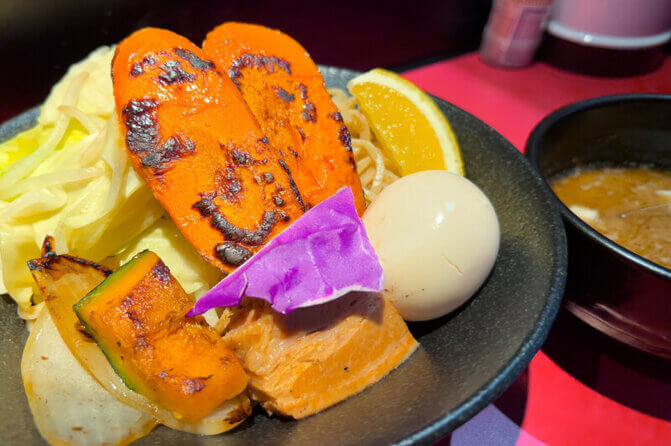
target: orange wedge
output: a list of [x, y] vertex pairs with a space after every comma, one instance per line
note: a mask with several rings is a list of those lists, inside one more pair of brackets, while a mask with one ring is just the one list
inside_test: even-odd
[[446, 170], [464, 176], [464, 171], [462, 157], [457, 140], [448, 121], [438, 107], [424, 92], [411, 82], [391, 72], [381, 69], [374, 69], [351, 80], [348, 84], [349, 91], [356, 97], [359, 107], [371, 124], [373, 132], [386, 154], [396, 165], [397, 171], [403, 176], [419, 171], [430, 170]]

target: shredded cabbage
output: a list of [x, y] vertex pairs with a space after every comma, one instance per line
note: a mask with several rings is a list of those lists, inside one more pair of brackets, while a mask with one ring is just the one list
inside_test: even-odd
[[40, 298], [26, 264], [28, 260], [39, 257], [41, 243], [47, 235], [54, 235], [58, 253], [69, 253], [95, 261], [116, 264], [126, 261], [142, 249], [151, 249], [159, 255], [188, 293], [200, 294], [221, 280], [221, 273], [205, 262], [183, 236], [142, 180], [131, 167], [123, 146], [115, 112], [110, 66], [114, 50], [110, 47], [101, 47], [70, 68], [64, 78], [55, 85], [42, 107], [37, 126], [0, 145], [0, 293], [8, 293], [19, 304], [19, 314], [35, 314], [31, 306], [37, 304]]

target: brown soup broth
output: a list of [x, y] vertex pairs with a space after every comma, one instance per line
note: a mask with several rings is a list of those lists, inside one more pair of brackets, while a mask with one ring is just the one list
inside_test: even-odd
[[551, 184], [552, 188], [563, 203], [585, 222], [610, 239], [635, 253], [667, 268], [671, 269], [671, 172], [647, 167], [606, 167], [598, 168], [576, 169], [558, 177]]

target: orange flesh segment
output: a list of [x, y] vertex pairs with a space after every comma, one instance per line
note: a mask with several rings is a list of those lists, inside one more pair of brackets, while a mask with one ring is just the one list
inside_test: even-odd
[[268, 143], [234, 83], [196, 46], [186, 39], [166, 30], [146, 28], [131, 35], [118, 45], [112, 65], [112, 74], [116, 107], [129, 155], [135, 169], [142, 177], [186, 237], [206, 260], [226, 273], [231, 271], [304, 212], [298, 192], [292, 188], [291, 170], [282, 165], [279, 153]]
[[120, 374], [135, 390], [168, 409], [192, 421], [196, 421], [211, 412], [225, 401], [238, 395], [246, 389], [247, 377], [233, 351], [227, 347], [222, 339], [201, 317], [187, 318], [184, 314], [192, 307], [193, 302], [157, 256], [149, 251], [122, 277], [110, 276], [111, 285], [106, 287], [104, 283], [76, 305], [77, 313]]
[[331, 196], [343, 186], [351, 186], [359, 215], [365, 210], [365, 202], [351, 147], [350, 135], [337, 108], [332, 101], [325, 87], [323, 78], [315, 64], [302, 46], [286, 34], [262, 26], [231, 22], [223, 24], [209, 33], [203, 45], [204, 51], [233, 79], [270, 142], [277, 150], [281, 151], [308, 208]]

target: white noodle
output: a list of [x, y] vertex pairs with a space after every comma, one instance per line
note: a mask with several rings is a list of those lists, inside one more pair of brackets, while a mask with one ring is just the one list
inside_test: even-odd
[[339, 110], [352, 137], [352, 146], [358, 171], [366, 199], [369, 203], [376, 197], [379, 192], [399, 177], [392, 171], [392, 162], [385, 157], [372, 132], [367, 119], [359, 109], [356, 103], [356, 99], [343, 90], [332, 88], [328, 91]]

